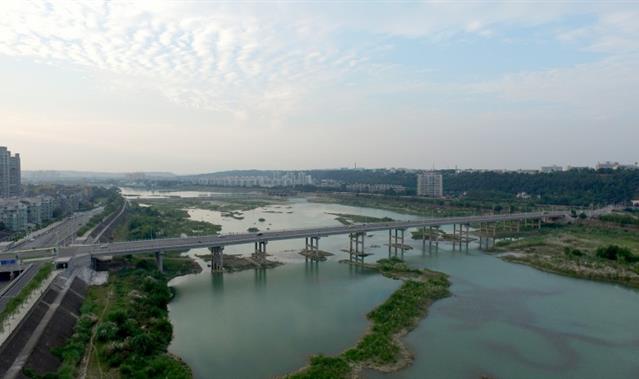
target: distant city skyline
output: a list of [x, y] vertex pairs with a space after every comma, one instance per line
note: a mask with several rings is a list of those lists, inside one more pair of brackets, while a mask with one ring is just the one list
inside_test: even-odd
[[308, 170], [317, 168], [372, 167], [511, 169], [538, 169], [543, 166], [593, 166], [602, 161], [616, 161], [629, 165], [638, 161], [639, 119], [639, 4], [630, 2], [350, 3], [76, 2], [32, 1], [0, 3], [0, 119], [0, 144], [22, 153], [22, 170], [70, 170], [112, 172], [167, 171], [182, 175], [238, 169]]

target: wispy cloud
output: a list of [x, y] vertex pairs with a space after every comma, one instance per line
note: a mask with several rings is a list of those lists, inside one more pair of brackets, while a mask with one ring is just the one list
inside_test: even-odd
[[[135, 1], [131, 2], [5, 1], [0, 4], [0, 58], [42, 63], [91, 78], [81, 83], [106, 90], [114, 97], [132, 98], [141, 93], [151, 93], [184, 113], [196, 113], [206, 133], [201, 144], [221, 134], [235, 143], [271, 138], [284, 147], [289, 138], [309, 143], [302, 130], [331, 146], [345, 147], [337, 156], [346, 157], [351, 153], [346, 142], [328, 142], [328, 136], [361, 136], [367, 128], [383, 142], [384, 128], [400, 128], [413, 139], [405, 143], [420, 152], [419, 139], [442, 132], [436, 125], [444, 125], [462, 136], [472, 134], [474, 118], [496, 129], [521, 119], [566, 120], [566, 114], [583, 122], [614, 117], [628, 124], [639, 116], [635, 100], [639, 97], [639, 7], [633, 3], [607, 2], [497, 2], [321, 3], [256, 3]], [[94, 138], [107, 126], [123, 133], [144, 118], [126, 108], [124, 115], [105, 124], [65, 118], [51, 124], [64, 131], [72, 130], [74, 124], [90, 124]], [[19, 138], [45, 131], [48, 119], [15, 119], [23, 128], [10, 134]], [[147, 135], [136, 130], [135, 141], [126, 147], [134, 150]], [[163, 147], [169, 148], [176, 132], [168, 126]], [[189, 124], [191, 114], [175, 122], [178, 116], [166, 124]], [[522, 65], [511, 46], [526, 56]], [[68, 90], [53, 82], [54, 92]], [[159, 115], [147, 123], [163, 121]], [[90, 92], [80, 85], [73, 90]], [[150, 111], [167, 105], [159, 102]], [[242, 131], [232, 130], [237, 125], [245, 126]], [[40, 135], [57, 138], [54, 132]], [[562, 49], [560, 58], [551, 56]], [[5, 99], [13, 99], [7, 90]]]
[[338, 49], [329, 41], [319, 40], [313, 36], [313, 30], [320, 26], [307, 19], [301, 19], [291, 24], [281, 24], [276, 18], [258, 20], [254, 14], [244, 15], [221, 6], [210, 9], [201, 14], [189, 5], [181, 7], [180, 3], [64, 2], [46, 2], [28, 3], [16, 2], [7, 5], [0, 23], [0, 53], [34, 58], [49, 64], [74, 64], [140, 78], [152, 83], [171, 100], [191, 107], [230, 112], [239, 115], [254, 111], [267, 113], [276, 118], [316, 83], [336, 78], [352, 69], [364, 59], [354, 49]]

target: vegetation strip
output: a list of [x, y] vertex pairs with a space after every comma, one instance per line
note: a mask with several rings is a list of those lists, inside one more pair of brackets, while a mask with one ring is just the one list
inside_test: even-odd
[[7, 318], [17, 311], [22, 304], [29, 298], [34, 291], [38, 289], [41, 285], [49, 276], [53, 270], [53, 264], [48, 263], [41, 266], [38, 272], [24, 288], [20, 291], [18, 295], [11, 299], [0, 314], [0, 330], [3, 330], [3, 325]]
[[64, 362], [57, 372], [45, 375], [47, 379], [70, 379], [76, 377], [79, 365], [95, 332], [95, 337], [86, 376], [91, 377], [97, 372], [103, 372], [103, 366], [107, 366], [106, 377], [163, 378], [190, 379], [192, 375], [190, 368], [180, 360], [166, 352], [172, 337], [172, 326], [169, 319], [167, 305], [173, 295], [167, 284], [169, 279], [189, 271], [192, 266], [191, 260], [185, 257], [172, 259], [172, 264], [165, 266], [165, 274], [159, 273], [151, 258], [130, 257], [121, 259], [118, 263], [124, 267], [111, 275], [109, 282], [106, 286], [91, 287], [81, 310], [81, 315], [71, 338], [60, 348], [53, 351]]
[[76, 234], [79, 236], [84, 236], [88, 231], [92, 229], [108, 217], [118, 211], [122, 207], [124, 200], [117, 189], [108, 189], [96, 202], [104, 204], [104, 208], [102, 212], [91, 217], [88, 222], [79, 229]]
[[349, 378], [357, 374], [362, 368], [372, 368], [383, 371], [394, 371], [406, 366], [410, 363], [410, 355], [398, 339], [418, 325], [419, 320], [424, 317], [430, 304], [434, 301], [449, 296], [449, 282], [445, 274], [427, 270], [410, 269], [404, 262], [397, 258], [379, 260], [374, 267], [387, 277], [404, 280], [403, 285], [396, 291], [381, 305], [369, 313], [367, 317], [371, 322], [371, 326], [368, 331], [355, 347], [349, 349], [337, 356], [331, 357], [319, 354], [310, 358], [310, 365], [286, 377], [290, 379], [330, 379]]
[[590, 221], [578, 220], [576, 224], [560, 226], [552, 228], [544, 227], [540, 234], [525, 236], [517, 240], [501, 241], [496, 244], [495, 251], [504, 252], [503, 259], [511, 262], [524, 264], [545, 271], [572, 277], [616, 283], [632, 287], [639, 287], [639, 235], [637, 228], [622, 226], [617, 220], [626, 220], [623, 216]]
[[169, 237], [178, 237], [182, 234], [191, 236], [216, 234], [221, 230], [221, 226], [202, 221], [195, 221], [190, 219], [187, 210], [168, 207], [152, 206], [143, 207], [134, 203], [127, 212], [126, 221], [116, 229], [114, 234], [117, 240], [127, 240], [150, 239]]
[[386, 217], [381, 218], [370, 216], [357, 215], [353, 214], [335, 213], [331, 213], [327, 212], [327, 214], [338, 216], [334, 219], [344, 225], [351, 225], [355, 223], [370, 223], [389, 222], [394, 221], [392, 218]]

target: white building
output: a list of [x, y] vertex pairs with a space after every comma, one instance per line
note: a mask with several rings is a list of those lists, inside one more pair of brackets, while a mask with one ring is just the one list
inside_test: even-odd
[[541, 172], [544, 173], [560, 172], [564, 170], [562, 168], [561, 166], [553, 165], [551, 166], [542, 166], [541, 168]]
[[14, 199], [9, 199], [5, 200], [0, 200], [0, 220], [8, 230], [15, 231], [21, 231], [26, 229], [28, 221], [28, 209], [26, 205], [19, 201]]
[[443, 179], [442, 175], [432, 171], [426, 171], [428, 172], [423, 172], [417, 175], [417, 196], [425, 196], [438, 198], [443, 196]]

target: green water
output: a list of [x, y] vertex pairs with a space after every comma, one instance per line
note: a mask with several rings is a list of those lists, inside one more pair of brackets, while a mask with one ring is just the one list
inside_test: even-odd
[[[411, 367], [389, 375], [367, 372], [366, 378], [479, 378], [482, 374], [498, 378], [639, 378], [639, 293], [613, 285], [566, 278], [505, 262], [472, 249], [468, 253], [452, 252], [450, 245], [442, 243], [438, 252], [422, 252], [420, 241], [404, 256], [412, 266], [433, 268], [451, 275], [453, 297], [434, 303], [427, 317], [405, 340], [416, 359]], [[297, 254], [304, 241], [285, 241], [269, 243], [268, 252], [287, 264], [269, 271], [251, 271], [213, 276], [208, 272], [175, 279], [172, 283], [178, 294], [169, 306], [175, 337], [169, 350], [184, 359], [193, 369], [196, 378], [269, 378], [295, 370], [306, 364], [309, 355], [317, 353], [335, 354], [354, 344], [367, 328], [366, 313], [387, 298], [401, 284], [365, 270], [357, 270], [336, 261], [345, 257], [346, 235], [320, 239], [320, 248], [336, 253], [327, 262], [308, 264]], [[412, 217], [378, 210], [294, 201], [289, 204], [244, 212], [244, 220], [225, 218], [215, 211], [190, 210], [192, 218], [223, 224], [224, 232], [240, 232], [251, 226], [276, 229], [338, 224], [327, 212], [348, 213], [408, 220]], [[370, 261], [387, 256], [387, 234], [379, 232], [367, 239], [367, 250], [376, 254]], [[251, 246], [228, 247], [225, 253], [250, 253]]]

